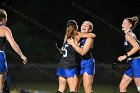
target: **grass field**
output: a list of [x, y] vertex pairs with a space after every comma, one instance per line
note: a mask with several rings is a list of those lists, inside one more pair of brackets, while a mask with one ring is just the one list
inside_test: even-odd
[[[20, 93], [19, 90], [19, 89], [25, 87], [23, 88], [29, 89], [33, 91], [35, 92], [29, 92], [32, 93], [55, 93], [58, 87], [57, 82], [56, 84], [52, 83], [47, 83], [49, 84], [45, 83], [40, 83], [42, 84], [38, 83], [27, 83], [23, 84], [16, 84], [11, 87], [11, 93]], [[93, 88], [93, 93], [119, 93], [118, 89], [119, 90], [117, 86], [113, 87], [115, 86], [107, 85], [95, 85], [94, 83]], [[128, 92], [126, 93], [137, 93], [136, 87], [133, 85], [132, 85], [128, 87]], [[83, 87], [81, 85], [80, 89], [80, 93], [84, 93]], [[65, 93], [68, 93], [68, 88], [67, 88]]]

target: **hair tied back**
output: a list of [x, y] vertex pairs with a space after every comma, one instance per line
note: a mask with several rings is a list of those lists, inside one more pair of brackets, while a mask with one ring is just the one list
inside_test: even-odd
[[132, 20], [136, 23], [140, 22], [139, 21], [139, 17], [138, 16], [134, 16], [133, 18], [132, 16]]

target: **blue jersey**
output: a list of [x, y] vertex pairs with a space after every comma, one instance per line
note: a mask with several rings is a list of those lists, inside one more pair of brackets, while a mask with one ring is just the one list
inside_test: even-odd
[[[92, 55], [92, 48], [83, 56], [81, 56], [81, 59], [88, 59], [93, 58]], [[84, 38], [80, 40], [80, 47], [82, 48], [84, 45], [86, 41], [86, 39]]]

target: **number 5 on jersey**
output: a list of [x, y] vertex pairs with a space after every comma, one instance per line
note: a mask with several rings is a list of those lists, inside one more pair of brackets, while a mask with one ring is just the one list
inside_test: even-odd
[[68, 45], [66, 44], [65, 43], [64, 50], [63, 57], [67, 57], [67, 49]]

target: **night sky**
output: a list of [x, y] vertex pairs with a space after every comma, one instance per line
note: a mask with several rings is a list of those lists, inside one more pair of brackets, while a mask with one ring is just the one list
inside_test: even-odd
[[[111, 63], [116, 60], [116, 58], [120, 55], [124, 53], [123, 46], [123, 36], [121, 32], [121, 24], [124, 18], [128, 17], [132, 17], [138, 15], [140, 15], [140, 7], [136, 4], [138, 4], [138, 0], [132, 0], [134, 1], [128, 0], [2, 0], [1, 3], [0, 7], [6, 10], [8, 15], [8, 21], [7, 25], [12, 31], [16, 41], [27, 56], [31, 62], [39, 62], [41, 58], [41, 62], [48, 62], [52, 61], [55, 62], [59, 60], [60, 55], [58, 51], [56, 50], [55, 45], [55, 41], [59, 42], [59, 46], [61, 46], [64, 34], [65, 34], [66, 26], [67, 21], [72, 19], [76, 20], [79, 26], [79, 28], [83, 21], [88, 20], [92, 22], [94, 26], [94, 31], [93, 31], [97, 36], [95, 39], [93, 55], [97, 62], [100, 62]], [[140, 24], [139, 22], [137, 26], [134, 30], [134, 32], [137, 36], [139, 40], [140, 38]]]

